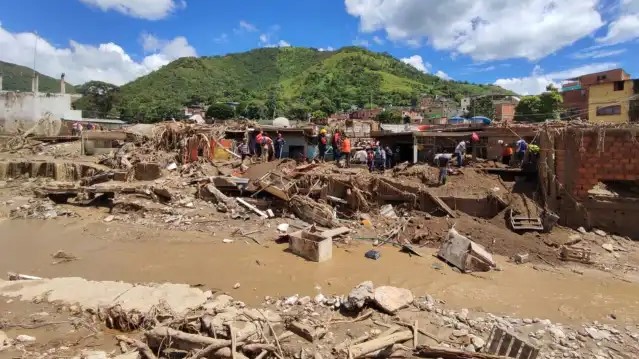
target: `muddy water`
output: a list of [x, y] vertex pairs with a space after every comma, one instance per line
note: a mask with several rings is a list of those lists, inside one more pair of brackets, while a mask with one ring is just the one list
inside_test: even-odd
[[[364, 244], [346, 248], [334, 248], [332, 261], [320, 264], [308, 262], [286, 251], [286, 246], [269, 242], [265, 248], [242, 240], [227, 244], [220, 242], [226, 236], [203, 233], [157, 230], [113, 222], [106, 224], [89, 220], [15, 221], [0, 221], [0, 272], [15, 271], [47, 277], [60, 276], [77, 276], [97, 280], [117, 280], [137, 282], [179, 282], [198, 284], [228, 292], [237, 298], [252, 304], [259, 303], [266, 295], [275, 296], [298, 294], [303, 295], [345, 293], [362, 280], [372, 280], [377, 285], [388, 284], [412, 289], [416, 295], [430, 294], [445, 301], [452, 308], [465, 308], [526, 317], [539, 317], [567, 323], [585, 320], [605, 321], [612, 312], [622, 321], [639, 320], [639, 284], [624, 282], [604, 273], [593, 271], [581, 276], [564, 269], [556, 272], [534, 270], [531, 265], [516, 266], [506, 263], [504, 258], [497, 258], [504, 271], [469, 275], [457, 274], [430, 255], [434, 252], [425, 250], [425, 258], [411, 257], [391, 247], [381, 247], [382, 257], [377, 261], [365, 259], [363, 254], [369, 247]], [[61, 249], [80, 257], [78, 261], [54, 265], [50, 254]], [[265, 228], [264, 240], [274, 237], [274, 230]], [[233, 290], [234, 283], [241, 283], [240, 289]], [[433, 264], [442, 265], [440, 270], [433, 268]]]

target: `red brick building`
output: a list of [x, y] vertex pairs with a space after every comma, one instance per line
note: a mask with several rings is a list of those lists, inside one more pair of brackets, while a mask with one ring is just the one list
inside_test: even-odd
[[512, 122], [515, 116], [515, 112], [516, 104], [509, 102], [498, 102], [494, 104], [495, 110], [495, 120], [500, 121], [504, 123]]
[[630, 75], [621, 68], [595, 73], [580, 76], [575, 78], [567, 79], [568, 83], [563, 84], [562, 89], [563, 107], [566, 111], [566, 115], [572, 118], [580, 118], [586, 120], [588, 119], [588, 90], [591, 85], [608, 82], [621, 81], [630, 79]]
[[382, 109], [364, 109], [366, 110], [361, 110], [355, 111], [350, 114], [350, 119], [364, 120], [366, 121], [371, 120], [375, 120], [377, 117], [382, 111]]

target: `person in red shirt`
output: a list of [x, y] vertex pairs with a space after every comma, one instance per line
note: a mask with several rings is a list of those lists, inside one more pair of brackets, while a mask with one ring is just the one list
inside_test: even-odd
[[335, 130], [334, 134], [333, 135], [332, 142], [334, 158], [335, 162], [338, 163], [340, 159], [341, 155], [341, 149], [342, 139], [339, 130]]

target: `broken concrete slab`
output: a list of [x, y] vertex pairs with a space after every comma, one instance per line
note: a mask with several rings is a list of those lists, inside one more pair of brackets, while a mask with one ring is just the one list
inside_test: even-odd
[[312, 233], [314, 232], [304, 230], [293, 233], [289, 235], [289, 248], [291, 252], [304, 258], [310, 261], [319, 262], [329, 261], [332, 257], [332, 237], [326, 237], [319, 233]]
[[46, 301], [53, 302], [58, 301], [68, 304], [77, 304], [84, 308], [97, 309], [101, 307], [108, 307], [118, 304], [126, 311], [137, 310], [144, 313], [148, 311], [154, 306], [164, 302], [171, 307], [174, 312], [181, 313], [200, 306], [208, 299], [203, 291], [185, 284], [179, 284], [137, 285], [121, 282], [105, 281], [101, 282], [72, 277], [23, 281], [0, 281], [0, 296], [18, 298], [24, 301], [30, 301], [39, 297], [46, 297]]
[[438, 253], [438, 257], [461, 270], [463, 272], [484, 271], [488, 271], [497, 266], [496, 265], [491, 254], [486, 251], [484, 247], [474, 242], [468, 238], [460, 234], [452, 227], [448, 232], [447, 236]]
[[366, 281], [361, 283], [351, 290], [346, 300], [343, 304], [346, 310], [354, 311], [362, 309], [366, 304], [374, 299], [374, 289], [372, 281]]
[[374, 302], [384, 311], [391, 314], [413, 303], [414, 297], [411, 291], [407, 289], [388, 286], [382, 286], [374, 289]]

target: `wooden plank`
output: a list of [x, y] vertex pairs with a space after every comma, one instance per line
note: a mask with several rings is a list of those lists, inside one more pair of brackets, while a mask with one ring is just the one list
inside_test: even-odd
[[267, 219], [269, 218], [267, 214], [256, 207], [245, 201], [244, 199], [235, 197], [236, 201], [257, 214], [261, 217], [265, 219]]
[[434, 201], [441, 209], [453, 218], [457, 218], [457, 215], [442, 199], [435, 195], [429, 192], [426, 192], [426, 193], [430, 199]]

